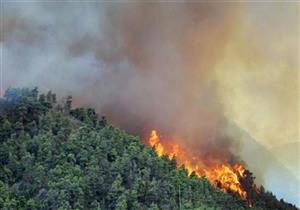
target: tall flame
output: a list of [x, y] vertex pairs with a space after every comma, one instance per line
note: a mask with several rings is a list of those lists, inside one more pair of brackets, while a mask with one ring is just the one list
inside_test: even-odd
[[192, 155], [181, 146], [173, 142], [169, 141], [165, 144], [161, 143], [160, 138], [156, 130], [152, 130], [149, 140], [149, 144], [154, 148], [158, 156], [166, 155], [170, 159], [176, 156], [177, 166], [179, 167], [184, 165], [190, 175], [193, 171], [198, 176], [205, 176], [209, 181], [213, 185], [220, 188], [224, 192], [233, 192], [239, 194], [241, 198], [245, 199], [247, 198], [247, 194], [240, 183], [240, 179], [244, 177], [245, 168], [241, 164], [236, 164], [232, 166], [228, 163], [207, 165], [204, 160], [202, 160], [198, 157]]

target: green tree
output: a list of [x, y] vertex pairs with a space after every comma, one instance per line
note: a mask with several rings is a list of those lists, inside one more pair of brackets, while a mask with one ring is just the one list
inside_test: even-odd
[[[96, 111], [90, 108], [80, 108], [72, 109], [70, 105], [57, 103], [55, 94], [50, 91], [46, 94], [38, 95], [38, 88], [26, 89], [10, 88], [0, 100], [0, 209], [8, 210], [13, 209], [125, 209], [133, 210], [146, 209], [154, 210], [159, 209], [248, 209], [247, 202], [235, 194], [224, 193], [211, 185], [205, 177], [199, 177], [194, 174], [189, 175], [184, 167], [176, 168], [176, 157], [171, 160], [166, 156], [158, 157], [153, 149], [141, 144], [139, 138], [128, 134], [122, 130], [111, 125], [107, 122], [105, 117], [98, 118]], [[261, 188], [253, 192], [254, 178], [250, 172], [246, 172], [241, 182], [253, 204], [253, 209], [275, 209], [294, 210], [296, 207], [282, 200], [278, 201], [273, 194]]]
[[109, 209], [114, 209], [116, 208], [118, 203], [120, 203], [119, 206], [121, 205], [125, 205], [126, 201], [125, 203], [124, 198], [121, 197], [124, 192], [125, 192], [125, 188], [122, 185], [122, 178], [119, 174], [119, 176], [117, 176], [115, 180], [112, 184], [110, 191], [108, 192], [107, 201], [107, 205]]

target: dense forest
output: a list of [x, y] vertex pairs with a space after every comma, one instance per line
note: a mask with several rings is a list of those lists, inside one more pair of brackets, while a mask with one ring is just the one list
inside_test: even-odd
[[[72, 96], [67, 97], [57, 102], [56, 95], [50, 91], [46, 94], [39, 94], [38, 89], [27, 89], [9, 88], [0, 100], [0, 209], [26, 209], [30, 210], [41, 209], [114, 209], [123, 210], [130, 209], [134, 210], [145, 209], [151, 210], [186, 209], [205, 210], [220, 209], [232, 209], [236, 210], [249, 208], [247, 202], [235, 194], [225, 193], [214, 187], [203, 177], [198, 177], [193, 174], [189, 175], [184, 167], [176, 168], [176, 159], [170, 160], [166, 157], [158, 157], [153, 149], [140, 143], [139, 138], [128, 134], [124, 131], [108, 123], [105, 117], [99, 117], [93, 108], [72, 108]], [[273, 194], [261, 188], [253, 198], [253, 209], [297, 209], [296, 207], [276, 198]]]

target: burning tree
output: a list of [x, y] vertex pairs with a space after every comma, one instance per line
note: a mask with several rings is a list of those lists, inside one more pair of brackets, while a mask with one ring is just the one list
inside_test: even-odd
[[202, 160], [201, 157], [193, 156], [189, 153], [182, 147], [174, 142], [169, 142], [165, 144], [161, 142], [160, 138], [156, 130], [152, 130], [151, 134], [148, 141], [150, 145], [154, 148], [158, 156], [167, 156], [170, 160], [174, 160], [176, 158], [178, 168], [179, 167], [184, 166], [187, 170], [189, 175], [193, 174], [199, 177], [203, 176], [214, 186], [220, 188], [222, 192], [234, 194], [238, 194], [242, 199], [247, 200], [249, 206], [251, 207], [259, 192], [254, 182], [255, 178], [250, 171], [246, 170], [244, 166], [237, 163], [233, 165], [225, 162], [221, 164], [214, 164], [210, 165], [205, 163], [206, 160]]

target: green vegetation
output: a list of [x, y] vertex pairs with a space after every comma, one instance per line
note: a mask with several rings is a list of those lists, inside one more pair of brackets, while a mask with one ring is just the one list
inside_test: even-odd
[[[147, 209], [151, 210], [184, 209], [215, 209], [247, 209], [247, 202], [234, 195], [226, 194], [215, 188], [203, 177], [198, 178], [194, 175], [188, 176], [185, 168], [176, 169], [176, 160], [169, 160], [165, 157], [158, 157], [152, 149], [141, 144], [139, 138], [127, 134], [122, 130], [108, 124], [105, 117], [98, 117], [95, 111], [89, 108], [71, 108], [72, 97], [67, 97], [62, 104], [56, 103], [56, 96], [50, 92], [45, 95], [39, 95], [37, 88], [33, 89], [8, 89], [0, 102], [0, 209], [105, 209], [132, 210]], [[282, 201], [278, 201], [271, 193], [263, 192], [255, 199], [253, 209], [297, 209]]]

